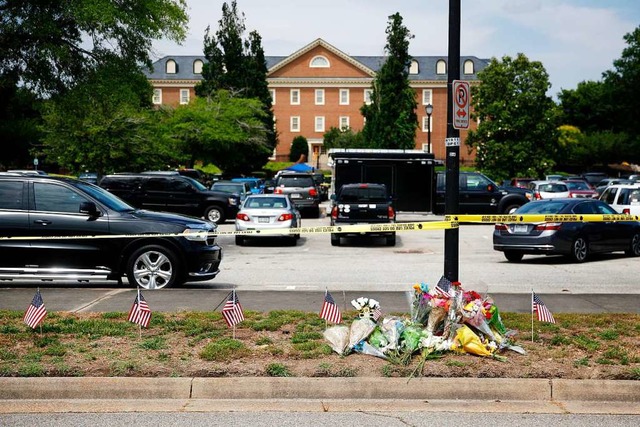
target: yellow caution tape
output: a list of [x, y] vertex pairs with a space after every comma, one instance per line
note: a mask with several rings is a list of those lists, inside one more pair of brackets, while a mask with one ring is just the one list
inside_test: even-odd
[[453, 221], [473, 223], [527, 223], [550, 222], [602, 222], [625, 221], [636, 221], [640, 220], [640, 216], [636, 215], [614, 214], [616, 215], [608, 214], [604, 215], [600, 214], [585, 214], [581, 215], [567, 214], [546, 215], [542, 214], [525, 214], [521, 215], [445, 215], [444, 221]]

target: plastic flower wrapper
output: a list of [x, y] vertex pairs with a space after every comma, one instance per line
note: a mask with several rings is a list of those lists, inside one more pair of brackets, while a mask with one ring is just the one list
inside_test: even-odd
[[506, 336], [508, 332], [502, 321], [499, 310], [497, 306], [492, 304], [488, 309], [488, 313], [490, 313], [490, 317], [487, 322], [491, 328], [495, 330], [501, 334], [501, 335]]
[[429, 292], [429, 286], [425, 283], [421, 283], [413, 285], [414, 293], [411, 308], [411, 319], [413, 323], [418, 323], [424, 325], [427, 323], [429, 314], [432, 308], [430, 301], [433, 297]]
[[331, 347], [334, 351], [340, 355], [345, 355], [347, 352], [347, 347], [349, 343], [349, 328], [344, 325], [337, 325], [328, 328], [324, 331], [323, 336], [329, 343]]
[[453, 343], [453, 341], [445, 338], [442, 336], [429, 335], [423, 336], [420, 340], [420, 347], [429, 349], [435, 352], [442, 352], [450, 350]]
[[493, 342], [483, 342], [480, 337], [476, 334], [468, 326], [464, 325], [457, 330], [452, 350], [460, 352], [464, 352], [485, 357], [491, 357], [497, 360], [506, 361], [506, 357], [495, 354], [498, 346]]
[[364, 340], [356, 344], [353, 348], [353, 350], [359, 353], [370, 355], [382, 358], [386, 360], [389, 358], [380, 350]]
[[415, 325], [408, 325], [404, 330], [401, 335], [400, 340], [401, 348], [406, 351], [410, 353], [414, 352], [419, 348], [420, 340], [423, 336], [423, 329]]
[[376, 326], [375, 322], [368, 318], [359, 318], [354, 320], [350, 327], [349, 332], [349, 341], [348, 348], [351, 349], [357, 344], [361, 341], [365, 340], [372, 333]]
[[444, 307], [434, 307], [430, 312], [427, 323], [426, 327], [426, 331], [430, 334], [434, 334], [446, 317], [448, 312]]
[[388, 343], [387, 349], [394, 350], [398, 348], [401, 335], [405, 328], [404, 322], [398, 317], [391, 316], [384, 318], [380, 327], [381, 330], [384, 334], [389, 344]]
[[481, 332], [494, 341], [498, 341], [498, 338], [494, 334], [487, 322], [485, 316], [483, 309], [482, 300], [476, 299], [465, 305], [461, 311], [464, 323], [471, 325], [476, 329]]
[[389, 341], [380, 327], [376, 327], [369, 337], [368, 340], [369, 344], [383, 351], [386, 349], [389, 344]]

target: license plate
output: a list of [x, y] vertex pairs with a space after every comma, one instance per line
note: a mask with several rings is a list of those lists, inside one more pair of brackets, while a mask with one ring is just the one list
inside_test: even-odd
[[298, 193], [293, 193], [289, 196], [293, 199], [297, 199], [301, 198], [301, 195]]
[[517, 233], [524, 233], [528, 232], [528, 226], [523, 224], [515, 224], [514, 227], [514, 232]]
[[268, 223], [269, 221], [269, 217], [258, 217], [258, 222], [261, 223]]

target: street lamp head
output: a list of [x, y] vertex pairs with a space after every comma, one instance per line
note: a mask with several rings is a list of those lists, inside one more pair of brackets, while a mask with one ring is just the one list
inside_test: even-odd
[[425, 105], [425, 111], [428, 116], [430, 116], [433, 112], [433, 106], [432, 104], [429, 104]]

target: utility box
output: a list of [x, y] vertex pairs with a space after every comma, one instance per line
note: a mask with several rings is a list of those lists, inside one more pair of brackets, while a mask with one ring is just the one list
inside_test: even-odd
[[330, 149], [328, 153], [332, 174], [331, 195], [335, 193], [343, 184], [360, 183], [380, 183], [385, 185], [389, 190], [394, 202], [394, 206], [397, 211], [418, 212], [432, 212], [435, 196], [435, 165], [441, 165], [442, 161], [436, 161], [433, 154], [417, 150], [371, 149]]

